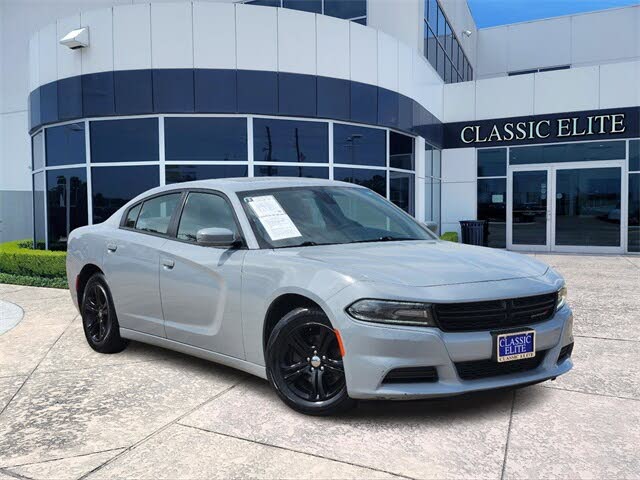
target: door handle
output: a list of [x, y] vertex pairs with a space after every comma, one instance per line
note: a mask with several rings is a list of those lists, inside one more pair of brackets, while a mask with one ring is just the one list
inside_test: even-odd
[[108, 243], [106, 246], [108, 251], [110, 252], [114, 252], [118, 249], [117, 244], [112, 243]]
[[175, 264], [174, 260], [168, 259], [162, 259], [162, 263], [163, 267], [167, 270], [170, 270], [174, 268]]

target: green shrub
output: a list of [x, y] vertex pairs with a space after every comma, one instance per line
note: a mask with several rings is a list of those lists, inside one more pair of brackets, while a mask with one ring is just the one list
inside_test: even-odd
[[66, 252], [60, 251], [53, 251], [34, 249], [33, 244], [30, 240], [19, 240], [0, 244], [0, 273], [22, 276], [33, 277], [39, 277], [53, 279], [65, 279], [66, 275]]
[[449, 231], [451, 232], [446, 232], [440, 237], [443, 241], [444, 240], [458, 243], [458, 234], [457, 232], [453, 232]]
[[18, 285], [22, 285], [40, 287], [44, 287], [64, 289], [68, 289], [67, 279], [63, 277], [52, 278], [36, 277], [30, 276], [9, 274], [0, 272], [0, 283]]

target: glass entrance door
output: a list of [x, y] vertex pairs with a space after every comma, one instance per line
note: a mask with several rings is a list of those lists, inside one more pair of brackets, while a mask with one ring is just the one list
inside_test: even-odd
[[549, 224], [551, 207], [549, 199], [549, 181], [550, 173], [548, 167], [538, 169], [515, 169], [511, 172], [510, 181], [510, 195], [508, 209], [508, 222], [509, 228], [508, 242], [509, 248], [533, 251], [548, 251], [550, 244], [550, 228]]
[[507, 244], [509, 249], [529, 251], [588, 252], [618, 253], [624, 250], [622, 232], [624, 227], [626, 206], [626, 198], [622, 189], [622, 164], [585, 162], [560, 165], [510, 167], [508, 186]]
[[622, 204], [622, 167], [584, 168], [567, 168], [555, 167], [555, 190], [553, 251], [622, 251], [622, 239], [621, 230], [623, 205]]

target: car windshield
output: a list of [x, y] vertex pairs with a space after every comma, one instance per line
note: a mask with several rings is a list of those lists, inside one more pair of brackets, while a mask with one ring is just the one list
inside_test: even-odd
[[292, 187], [288, 188], [251, 191], [237, 193], [261, 247], [262, 248], [274, 248], [372, 242], [424, 240], [432, 240], [436, 237], [417, 222], [413, 218], [369, 189], [346, 187]]

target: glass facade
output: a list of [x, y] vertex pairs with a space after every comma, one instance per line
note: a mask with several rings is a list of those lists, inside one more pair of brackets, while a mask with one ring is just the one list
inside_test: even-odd
[[[105, 120], [88, 120], [71, 124], [47, 126], [32, 138], [33, 160], [40, 167], [34, 171], [34, 239], [43, 247], [48, 239], [49, 247], [64, 248], [69, 231], [81, 225], [103, 222], [131, 199], [143, 192], [160, 185], [215, 178], [281, 176], [332, 179], [363, 185], [386, 197], [411, 214], [416, 213], [415, 138], [383, 127], [371, 127], [338, 122], [248, 115], [244, 116], [202, 116], [167, 115], [160, 117], [117, 118]], [[429, 217], [439, 222], [440, 200], [440, 170], [439, 151], [435, 150], [430, 155], [430, 197]], [[49, 158], [73, 158], [69, 168], [57, 164], [50, 167]], [[77, 131], [83, 142], [72, 141]], [[48, 191], [45, 204], [44, 194], [45, 182]]]
[[583, 142], [521, 147], [511, 147], [509, 154], [509, 165], [570, 162], [614, 160], [624, 159], [626, 155], [626, 141], [605, 141], [603, 142]]
[[255, 5], [275, 7], [280, 7], [309, 12], [322, 14], [343, 19], [354, 21], [361, 24], [366, 25], [367, 6], [367, 0], [248, 0], [243, 3]]
[[46, 172], [47, 201], [46, 205], [48, 221], [48, 247], [52, 250], [65, 249], [68, 235], [75, 228], [86, 225], [88, 212], [86, 168], [73, 168], [71, 169], [60, 169], [50, 170]]
[[628, 252], [640, 252], [640, 140], [631, 140], [629, 143], [629, 165], [628, 186]]
[[473, 80], [473, 71], [459, 40], [445, 16], [442, 9], [437, 0], [425, 0], [424, 35], [424, 55], [443, 80], [447, 83], [454, 83]]
[[507, 148], [490, 148], [477, 150], [477, 219], [487, 221], [487, 246], [497, 248], [506, 248], [506, 226], [507, 176]]

